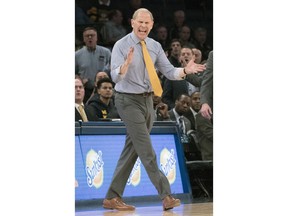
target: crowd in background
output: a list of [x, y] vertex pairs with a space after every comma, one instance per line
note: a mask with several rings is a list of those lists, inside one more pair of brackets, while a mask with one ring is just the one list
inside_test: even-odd
[[119, 39], [131, 31], [130, 20], [135, 10], [142, 7], [146, 8], [151, 11], [154, 17], [154, 26], [149, 36], [160, 42], [164, 49], [169, 51], [169, 44], [172, 39], [177, 38], [181, 40], [182, 45], [189, 45], [194, 46], [202, 51], [203, 60], [207, 59], [208, 55], [208, 50], [213, 48], [213, 0], [109, 0], [75, 0], [75, 34], [76, 50], [84, 45], [83, 40], [82, 33], [85, 27], [92, 26], [96, 28], [98, 32], [98, 44], [112, 49], [114, 43]]
[[[206, 0], [104, 0], [76, 0], [75, 7], [75, 121], [96, 121], [108, 118], [120, 118], [114, 105], [113, 97], [114, 87], [110, 74], [110, 68], [111, 52], [116, 41], [131, 32], [130, 20], [135, 10], [144, 7], [150, 10], [154, 17], [154, 27], [149, 36], [160, 43], [172, 65], [176, 67], [184, 67], [192, 59], [199, 64], [206, 64], [209, 54], [213, 49], [213, 5], [212, 1]], [[200, 91], [203, 78], [203, 72], [187, 76], [186, 80], [178, 81], [167, 80], [158, 70], [163, 90], [162, 97], [154, 97], [155, 121], [176, 121], [179, 126], [186, 159], [191, 160], [213, 160], [213, 152], [207, 156], [201, 150], [201, 145], [208, 146], [200, 142], [198, 133], [205, 137], [204, 141], [210, 146], [213, 141], [213, 130], [212, 119], [196, 118], [200, 108]], [[197, 131], [197, 120], [204, 127], [199, 127]], [[85, 113], [82, 117], [83, 109]]]

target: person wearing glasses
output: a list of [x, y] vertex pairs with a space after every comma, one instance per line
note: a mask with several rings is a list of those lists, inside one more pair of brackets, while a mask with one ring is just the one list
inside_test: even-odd
[[84, 104], [86, 103], [93, 91], [94, 87], [94, 79], [96, 75], [100, 71], [104, 71], [110, 74], [110, 69], [111, 51], [107, 48], [96, 44], [98, 40], [97, 34], [97, 30], [93, 27], [86, 27], [83, 32], [83, 38], [85, 45], [80, 49], [75, 52], [75, 74], [79, 75], [83, 79], [85, 90]]

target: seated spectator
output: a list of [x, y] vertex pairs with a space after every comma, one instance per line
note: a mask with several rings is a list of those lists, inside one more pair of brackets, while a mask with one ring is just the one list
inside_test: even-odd
[[75, 121], [81, 121], [85, 122], [90, 121], [95, 121], [98, 119], [97, 116], [93, 116], [87, 109], [84, 105], [83, 101], [85, 93], [84, 85], [82, 80], [79, 76], [75, 76]]
[[155, 121], [171, 121], [170, 117], [168, 113], [168, 105], [162, 102], [161, 97], [153, 95], [153, 104], [155, 112]]
[[122, 24], [123, 19], [122, 12], [119, 10], [114, 9], [116, 10], [111, 10], [108, 15], [108, 17], [109, 21], [105, 22], [105, 23], [101, 29], [101, 33], [103, 40], [104, 45], [111, 50], [112, 50], [114, 43], [123, 37], [127, 34], [127, 30], [126, 29]]
[[126, 1], [121, 0], [122, 5], [121, 3], [120, 7], [124, 17], [123, 24], [127, 29], [127, 33], [128, 32], [132, 31], [131, 23], [131, 19], [135, 11], [140, 8], [146, 8], [145, 5], [142, 4], [142, 0], [124, 0]]
[[75, 25], [88, 25], [92, 23], [88, 16], [86, 14], [83, 10], [82, 8], [77, 5], [77, 1], [75, 4]]
[[179, 61], [179, 58], [181, 50], [181, 44], [179, 40], [179, 39], [174, 38], [176, 39], [172, 39], [171, 43], [170, 44], [170, 50], [171, 48], [170, 55], [169, 54], [168, 59], [173, 66], [176, 67], [180, 67], [181, 65]]
[[186, 24], [186, 15], [184, 11], [182, 10], [175, 10], [173, 14], [173, 22], [169, 29], [169, 39], [179, 38], [179, 33], [181, 29], [182, 26]]
[[115, 118], [119, 119], [120, 117], [114, 104], [113, 103], [112, 99], [113, 93], [113, 81], [109, 78], [101, 78], [97, 83], [97, 93], [100, 95], [97, 97], [95, 97], [96, 95], [91, 99], [87, 108], [92, 114], [94, 116], [96, 116], [102, 119], [111, 118], [111, 119], [115, 119]]
[[206, 61], [208, 58], [209, 52], [213, 49], [212, 45], [208, 44], [207, 39], [207, 29], [203, 27], [199, 27], [194, 30], [193, 41], [194, 46], [195, 44], [195, 48], [199, 49], [201, 51], [202, 55], [202, 61]]
[[[202, 74], [204, 73], [200, 72], [202, 73], [191, 74], [187, 75], [186, 78], [188, 85], [188, 93], [190, 96], [193, 92], [198, 91], [202, 81]], [[191, 60], [195, 62], [195, 56], [193, 50], [193, 49], [183, 46], [185, 47], [182, 47], [179, 59], [179, 62], [181, 62], [181, 67], [186, 67], [186, 66]]]
[[191, 35], [191, 28], [187, 25], [185, 25], [181, 27], [179, 32], [178, 37], [182, 47], [188, 47], [192, 49], [193, 48], [195, 48], [195, 45], [192, 43], [191, 38], [192, 38]]
[[106, 72], [102, 71], [101, 71], [97, 73], [95, 77], [94, 84], [94, 89], [90, 97], [86, 102], [86, 105], [88, 105], [90, 100], [91, 100], [92, 96], [93, 98], [95, 94], [96, 95], [99, 96], [97, 92], [97, 83], [100, 79], [105, 78], [109, 78], [108, 74]]
[[192, 93], [190, 97], [190, 109], [183, 115], [186, 117], [190, 120], [191, 124], [191, 129], [196, 130], [196, 125], [195, 121], [196, 115], [199, 111], [201, 107], [200, 102], [200, 92], [198, 91], [196, 91]]
[[202, 61], [202, 54], [201, 50], [200, 50], [196, 48], [192, 48], [192, 50], [195, 56], [195, 61], [194, 62], [198, 64], [203, 64], [206, 63]]
[[181, 136], [181, 142], [183, 145], [185, 158], [188, 160], [201, 160], [201, 154], [196, 143], [197, 143], [197, 139], [195, 142], [194, 137], [190, 137], [192, 131], [191, 124], [190, 120], [183, 115], [188, 112], [190, 108], [190, 97], [186, 94], [182, 94], [176, 99], [175, 103], [175, 107], [172, 109], [168, 111], [170, 118], [172, 121], [176, 121], [179, 127]]
[[111, 10], [118, 8], [118, 2], [114, 0], [88, 0], [84, 2], [86, 3], [82, 3], [83, 7], [87, 14], [94, 23], [97, 22], [104, 22], [108, 21], [108, 15]]
[[156, 27], [156, 36], [155, 40], [159, 42], [161, 45], [164, 51], [168, 50], [170, 46], [170, 42], [168, 36], [168, 31], [166, 26], [161, 24]]

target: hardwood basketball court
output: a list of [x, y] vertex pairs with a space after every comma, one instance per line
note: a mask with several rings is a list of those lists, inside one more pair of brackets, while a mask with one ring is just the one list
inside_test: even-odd
[[163, 211], [162, 206], [159, 205], [147, 206], [136, 207], [135, 211], [120, 211], [112, 210], [101, 208], [96, 208], [95, 206], [95, 210], [91, 209], [86, 211], [77, 212], [76, 211], [75, 216], [192, 216], [212, 216], [213, 214], [213, 202], [208, 202], [206, 203], [181, 204], [183, 205], [180, 206], [175, 208], [168, 211]]

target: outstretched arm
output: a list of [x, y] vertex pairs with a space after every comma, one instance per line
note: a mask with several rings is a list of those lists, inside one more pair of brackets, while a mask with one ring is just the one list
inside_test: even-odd
[[199, 72], [203, 72], [206, 68], [206, 66], [201, 64], [198, 64], [194, 62], [194, 59], [191, 59], [184, 69], [184, 71], [183, 69], [184, 74], [195, 74]]

